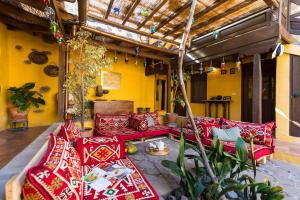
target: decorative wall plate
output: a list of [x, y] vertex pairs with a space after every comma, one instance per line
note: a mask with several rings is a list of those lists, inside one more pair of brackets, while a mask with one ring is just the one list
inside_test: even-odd
[[46, 64], [48, 61], [48, 56], [46, 56], [52, 53], [48, 51], [38, 51], [34, 49], [32, 49], [32, 51], [28, 56], [29, 60], [34, 63], [36, 64], [43, 65], [41, 64]]
[[49, 76], [52, 77], [57, 77], [59, 72], [59, 67], [55, 65], [47, 65], [44, 69], [44, 73]]
[[39, 92], [41, 93], [45, 93], [50, 91], [51, 88], [48, 86], [43, 86], [39, 88]]

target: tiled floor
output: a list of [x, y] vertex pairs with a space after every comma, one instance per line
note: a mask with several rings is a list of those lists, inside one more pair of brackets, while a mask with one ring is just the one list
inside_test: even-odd
[[27, 146], [33, 141], [43, 132], [48, 128], [46, 127], [32, 127], [34, 128], [29, 128], [28, 130], [16, 132], [8, 131], [8, 130], [0, 132], [0, 169], [4, 166]]

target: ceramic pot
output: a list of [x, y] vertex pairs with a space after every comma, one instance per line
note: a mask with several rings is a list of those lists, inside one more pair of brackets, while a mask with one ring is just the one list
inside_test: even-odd
[[81, 130], [80, 133], [81, 137], [85, 138], [86, 137], [92, 137], [93, 135], [93, 128], [84, 128], [84, 130]]
[[13, 120], [28, 120], [28, 110], [27, 110], [23, 112], [19, 112], [19, 111], [18, 107], [12, 107], [11, 109], [10, 107], [11, 117]]
[[177, 121], [178, 114], [176, 113], [167, 113], [167, 122], [170, 123], [176, 123]]

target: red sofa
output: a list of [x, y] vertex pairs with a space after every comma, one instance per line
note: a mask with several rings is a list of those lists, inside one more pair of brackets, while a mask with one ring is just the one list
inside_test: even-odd
[[[95, 118], [95, 130], [94, 135], [103, 136], [112, 136], [117, 135], [124, 141], [134, 140], [149, 137], [165, 135], [169, 135], [170, 131], [169, 127], [159, 124], [159, 117], [158, 112], [153, 112], [151, 113], [144, 113], [140, 114], [134, 113], [129, 114], [111, 115], [96, 113]], [[147, 122], [147, 117], [151, 117], [153, 120], [153, 125], [149, 127], [148, 120]]]
[[[79, 131], [74, 128], [76, 126], [65, 125], [57, 136], [51, 135], [47, 151], [39, 163], [28, 171], [23, 186], [23, 196], [25, 200], [38, 199], [52, 200], [53, 199], [65, 200], [98, 199], [118, 199], [122, 200], [133, 199], [148, 199], [154, 200], [159, 199], [159, 196], [140, 171], [132, 161], [125, 154], [124, 142], [118, 136], [106, 137], [76, 138], [75, 134]], [[98, 192], [93, 189], [82, 180], [82, 177], [88, 173], [95, 166], [102, 168], [112, 165], [117, 164], [133, 170], [133, 173], [122, 179], [114, 183], [106, 189]], [[76, 148], [71, 145], [74, 140], [76, 140]], [[63, 134], [70, 141], [68, 141], [62, 138]]]
[[[273, 139], [272, 134], [276, 127], [274, 122], [270, 122], [262, 124], [234, 121], [223, 118], [217, 118], [199, 117], [195, 117], [195, 122], [198, 129], [201, 135], [201, 140], [204, 145], [208, 147], [212, 145], [213, 138], [211, 128], [216, 127], [224, 129], [235, 127], [239, 127], [241, 131], [241, 136], [248, 143], [251, 135], [254, 137], [254, 159], [258, 160], [266, 156], [274, 153], [275, 148]], [[196, 140], [192, 128], [189, 119], [182, 129], [183, 133], [185, 134], [186, 140], [193, 142], [197, 141]], [[235, 153], [235, 142], [228, 142], [222, 141], [225, 151], [231, 153]], [[180, 137], [181, 132], [181, 128], [172, 128], [171, 133], [176, 137]], [[247, 148], [250, 153], [250, 145], [247, 143]]]

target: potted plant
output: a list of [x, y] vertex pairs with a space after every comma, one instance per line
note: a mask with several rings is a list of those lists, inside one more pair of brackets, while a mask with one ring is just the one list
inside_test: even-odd
[[85, 107], [87, 100], [88, 90], [93, 87], [96, 87], [96, 78], [102, 68], [111, 68], [111, 60], [106, 57], [106, 48], [98, 44], [94, 44], [90, 38], [91, 33], [82, 30], [77, 33], [75, 37], [67, 41], [70, 51], [70, 64], [74, 64], [74, 68], [68, 73], [66, 77], [65, 88], [68, 90], [69, 94], [72, 98], [73, 105], [71, 110], [72, 114], [80, 117], [81, 127], [80, 129], [82, 136], [88, 136], [92, 134], [92, 129], [84, 127], [85, 111], [86, 111]]
[[28, 118], [28, 110], [30, 106], [35, 106], [33, 107], [39, 108], [40, 105], [45, 105], [45, 100], [41, 97], [43, 97], [39, 92], [31, 90], [35, 87], [35, 83], [31, 82], [29, 82], [20, 87], [11, 87], [7, 90], [9, 90], [11, 94], [10, 99], [14, 105], [11, 109], [10, 107], [11, 116], [13, 120], [27, 120]]
[[[185, 107], [185, 103], [183, 99], [182, 93], [179, 87], [179, 82], [177, 74], [174, 73], [171, 78], [171, 79], [173, 83], [173, 88], [172, 86], [173, 93], [173, 113], [167, 113], [167, 120], [169, 124], [173, 124], [176, 123], [178, 115], [178, 114], [174, 112], [175, 111], [175, 107], [179, 105], [180, 106], [184, 108]], [[185, 81], [189, 79], [189, 77], [190, 77], [188, 73], [184, 73], [184, 79]]]

